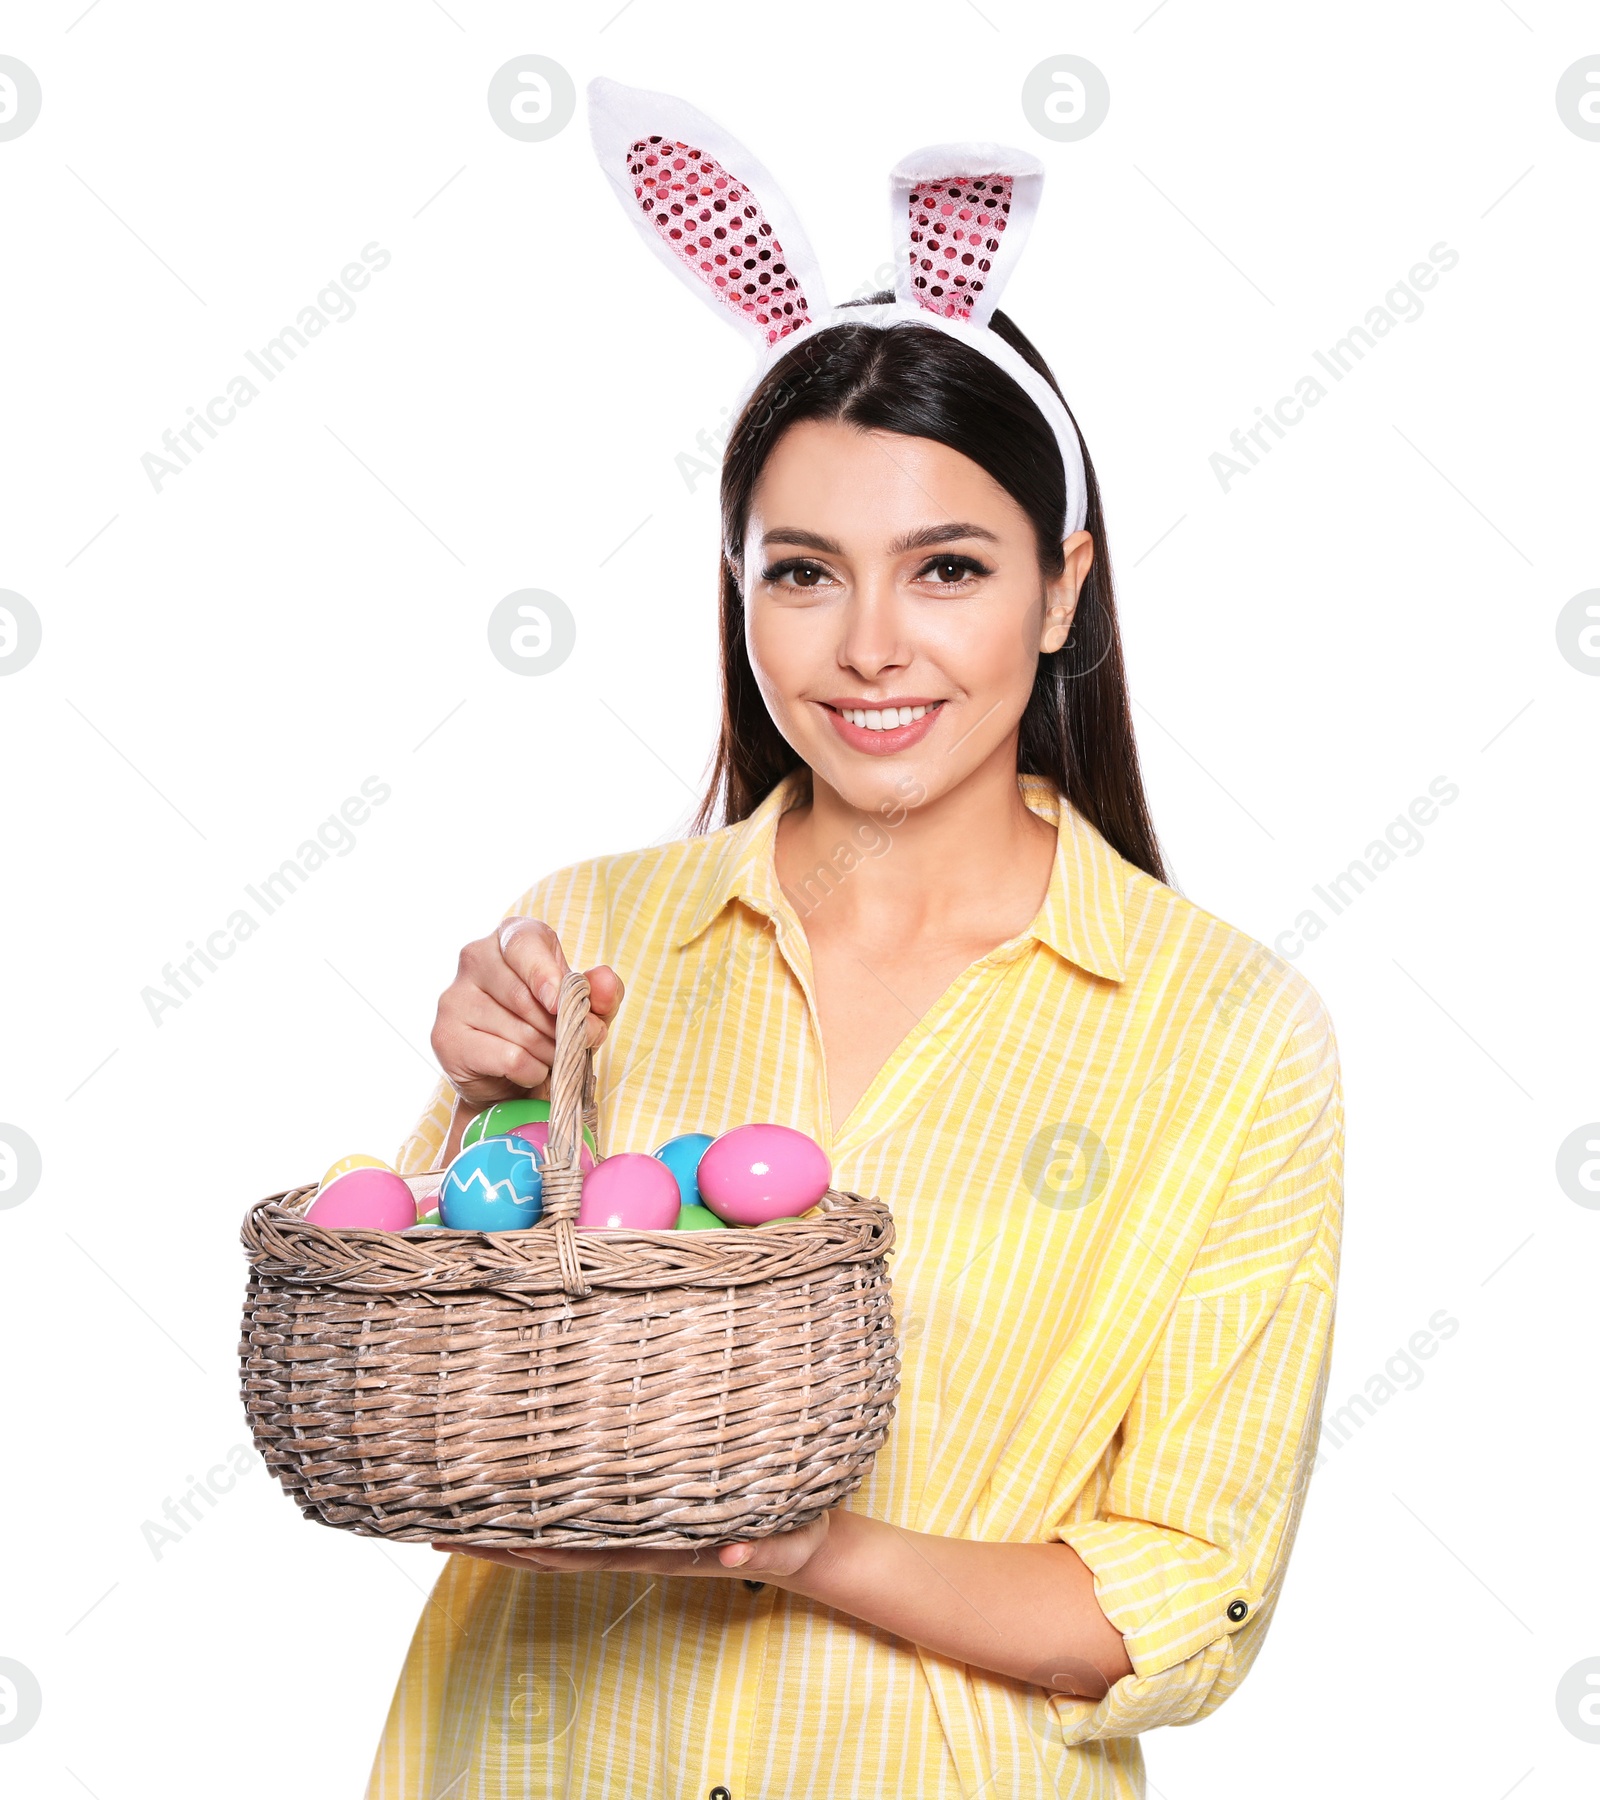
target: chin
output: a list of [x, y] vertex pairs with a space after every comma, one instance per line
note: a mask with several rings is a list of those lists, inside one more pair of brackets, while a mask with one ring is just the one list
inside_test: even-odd
[[893, 814], [897, 823], [899, 813], [932, 797], [936, 782], [935, 772], [926, 766], [924, 759], [893, 756], [871, 761], [861, 756], [840, 756], [836, 753], [808, 761], [814, 775], [827, 783], [847, 805], [862, 813], [882, 817]]

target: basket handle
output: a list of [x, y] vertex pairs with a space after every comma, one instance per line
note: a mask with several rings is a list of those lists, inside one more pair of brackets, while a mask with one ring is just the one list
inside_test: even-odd
[[590, 1010], [590, 986], [584, 973], [570, 968], [561, 983], [557, 999], [554, 1054], [550, 1080], [551, 1115], [547, 1148], [542, 1167], [543, 1216], [553, 1227], [562, 1282], [568, 1297], [583, 1297], [593, 1292], [580, 1267], [575, 1225], [581, 1194], [581, 1127], [586, 1122], [593, 1130], [597, 1124], [593, 1052], [586, 1046], [586, 1024]]

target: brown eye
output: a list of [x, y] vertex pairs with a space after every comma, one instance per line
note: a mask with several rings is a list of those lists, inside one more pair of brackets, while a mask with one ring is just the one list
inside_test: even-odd
[[970, 556], [951, 554], [935, 557], [923, 568], [923, 576], [933, 578], [936, 585], [957, 585], [976, 575], [983, 575], [990, 572]]
[[[763, 579], [776, 585], [786, 585], [798, 588], [814, 588], [827, 578], [825, 570], [815, 563], [802, 558], [791, 558], [780, 561], [764, 572]], [[788, 580], [789, 576], [795, 577], [792, 583]]]

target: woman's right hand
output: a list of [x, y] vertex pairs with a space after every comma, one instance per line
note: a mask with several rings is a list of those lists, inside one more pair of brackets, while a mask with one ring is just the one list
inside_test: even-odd
[[[474, 1112], [498, 1100], [534, 1094], [546, 1098], [553, 1055], [557, 990], [570, 966], [555, 931], [544, 922], [513, 916], [487, 937], [468, 944], [460, 953], [456, 977], [441, 996], [430, 1041], [443, 1072], [458, 1095]], [[624, 995], [623, 983], [607, 965], [587, 970], [591, 1007], [585, 1035], [591, 1050], [601, 1045]], [[458, 1141], [465, 1120], [458, 1120], [450, 1136]]]

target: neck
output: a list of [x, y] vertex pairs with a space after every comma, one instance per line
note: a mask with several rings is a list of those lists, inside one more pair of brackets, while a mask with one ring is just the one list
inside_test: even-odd
[[825, 906], [828, 927], [848, 932], [859, 926], [911, 934], [984, 928], [997, 919], [1012, 920], [1020, 931], [1044, 901], [1057, 831], [1027, 807], [1018, 789], [1015, 740], [1003, 744], [962, 782], [936, 799], [882, 813], [853, 806], [813, 770], [810, 799], [787, 812], [779, 822], [776, 856], [780, 881], [809, 931]]

